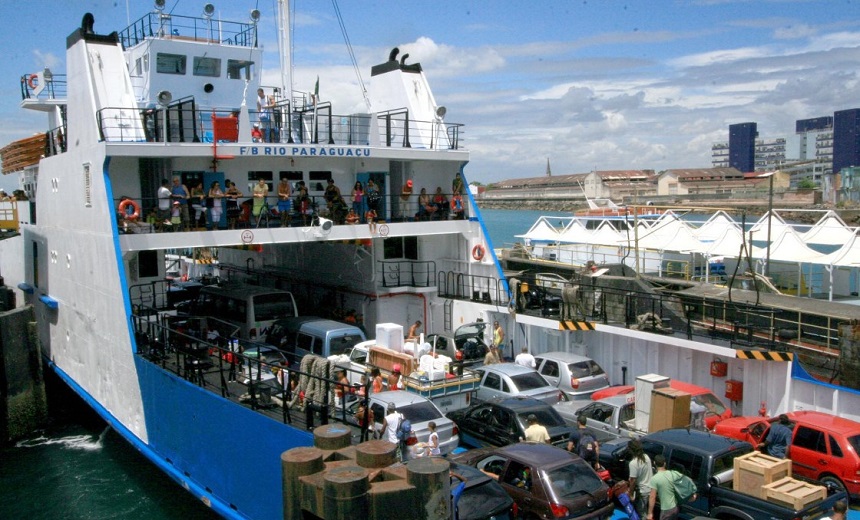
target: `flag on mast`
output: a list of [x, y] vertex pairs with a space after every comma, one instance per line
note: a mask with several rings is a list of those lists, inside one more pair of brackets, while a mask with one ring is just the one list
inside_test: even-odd
[[314, 104], [316, 105], [317, 102], [319, 97], [319, 76], [317, 76], [317, 77], [314, 90]]

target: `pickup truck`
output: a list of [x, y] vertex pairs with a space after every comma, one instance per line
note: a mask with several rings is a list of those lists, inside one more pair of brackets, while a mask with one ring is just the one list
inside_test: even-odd
[[837, 501], [847, 499], [846, 492], [832, 492], [824, 499], [797, 510], [732, 489], [734, 458], [753, 452], [753, 446], [746, 442], [702, 431], [682, 429], [668, 429], [641, 437], [643, 448], [652, 460], [658, 453], [666, 456], [668, 469], [678, 471], [688, 476], [698, 485], [697, 499], [680, 505], [680, 516], [684, 518], [703, 517], [719, 518], [723, 520], [790, 520], [804, 518], [818, 518], [829, 512]]
[[[352, 385], [360, 385], [362, 375], [369, 375], [371, 368], [378, 368], [386, 381], [395, 364], [400, 364], [402, 368], [401, 382], [404, 390], [418, 394], [432, 401], [444, 414], [467, 407], [471, 404], [480, 383], [480, 376], [469, 369], [456, 374], [449, 371], [436, 370], [433, 374], [423, 374], [417, 370], [417, 362], [408, 354], [397, 353], [387, 348], [376, 346], [372, 340], [357, 344], [349, 352], [348, 356], [336, 356], [332, 358], [337, 365], [347, 369], [347, 377]], [[409, 370], [409, 365], [414, 365], [413, 370]]]
[[635, 409], [635, 402], [632, 395], [625, 394], [606, 398], [596, 401], [562, 401], [553, 406], [556, 410], [568, 424], [576, 426], [579, 416], [583, 415], [587, 418], [586, 427], [600, 443], [620, 437], [638, 438], [648, 433], [634, 429]]

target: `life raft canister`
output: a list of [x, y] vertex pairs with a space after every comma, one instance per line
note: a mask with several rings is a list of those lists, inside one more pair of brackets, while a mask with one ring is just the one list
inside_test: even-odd
[[483, 245], [479, 244], [472, 249], [472, 256], [474, 260], [478, 261], [482, 261], [486, 251]]

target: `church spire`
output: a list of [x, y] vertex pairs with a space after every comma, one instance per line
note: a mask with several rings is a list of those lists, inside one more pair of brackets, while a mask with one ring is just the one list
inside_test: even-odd
[[548, 158], [547, 157], [546, 175], [547, 177], [551, 177], [552, 173], [551, 174], [550, 162]]

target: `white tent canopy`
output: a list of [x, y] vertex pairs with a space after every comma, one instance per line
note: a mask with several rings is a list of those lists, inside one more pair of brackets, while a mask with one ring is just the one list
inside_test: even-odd
[[813, 244], [836, 245], [842, 246], [851, 240], [855, 234], [855, 230], [851, 228], [833, 211], [828, 211], [819, 221], [806, 232], [801, 235], [805, 243]]

